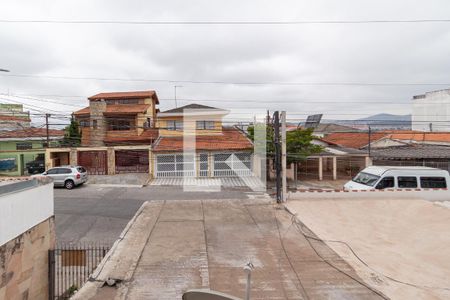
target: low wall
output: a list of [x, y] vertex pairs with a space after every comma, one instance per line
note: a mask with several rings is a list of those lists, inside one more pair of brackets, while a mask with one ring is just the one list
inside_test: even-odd
[[48, 300], [48, 250], [53, 248], [55, 243], [54, 217], [51, 217], [4, 244], [0, 246], [0, 299], [17, 300], [29, 299], [44, 300]]
[[50, 178], [42, 177], [31, 179], [27, 178], [17, 179], [0, 179], [0, 299], [16, 300], [39, 299], [48, 299], [48, 250], [54, 248], [55, 240], [53, 200], [53, 184]]

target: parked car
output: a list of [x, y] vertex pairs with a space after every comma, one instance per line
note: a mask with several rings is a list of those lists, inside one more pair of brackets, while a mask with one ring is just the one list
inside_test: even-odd
[[39, 154], [34, 160], [26, 163], [26, 167], [28, 174], [39, 174], [44, 172], [45, 170], [45, 160], [44, 155]]
[[408, 167], [404, 166], [371, 166], [366, 168], [359, 173], [350, 181], [344, 185], [344, 190], [360, 190], [381, 189], [390, 188], [394, 189], [415, 188], [447, 188], [450, 183], [450, 179], [449, 172], [441, 169], [426, 167], [416, 167], [412, 166]]
[[71, 189], [86, 182], [88, 179], [87, 172], [85, 168], [81, 166], [63, 166], [59, 167], [55, 167], [48, 170], [39, 175], [47, 176], [52, 178], [55, 186], [63, 186], [68, 189]]

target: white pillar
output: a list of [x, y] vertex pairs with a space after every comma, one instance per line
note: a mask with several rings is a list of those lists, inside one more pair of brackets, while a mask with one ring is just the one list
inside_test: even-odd
[[333, 156], [332, 161], [333, 161], [332, 166], [333, 164], [333, 180], [337, 180], [337, 157], [335, 156]]
[[323, 159], [324, 158], [320, 157], [318, 159], [318, 164], [319, 164], [318, 168], [319, 174], [319, 181], [322, 181], [323, 179]]
[[365, 167], [371, 166], [373, 164], [372, 159], [371, 157], [367, 156], [365, 158]]

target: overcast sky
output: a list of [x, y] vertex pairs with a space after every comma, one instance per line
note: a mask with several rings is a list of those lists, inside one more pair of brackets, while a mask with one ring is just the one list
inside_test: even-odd
[[[325, 113], [326, 118], [351, 119], [381, 113], [407, 114], [411, 112], [411, 96], [449, 86], [410, 85], [406, 86], [252, 85], [158, 82], [58, 79], [31, 77], [15, 77], [10, 75], [64, 76], [79, 77], [224, 82], [369, 83], [450, 83], [450, 23], [315, 24], [291, 25], [115, 25], [0, 23], [0, 68], [12, 70], [9, 74], [0, 73], [0, 92], [22, 96], [11, 100], [51, 110], [69, 112], [87, 105], [86, 97], [100, 92], [154, 89], [159, 96], [162, 110], [174, 107], [174, 85], [183, 85], [178, 90], [179, 105], [193, 102], [230, 109], [236, 119], [271, 110], [288, 110], [288, 118], [299, 119], [310, 113]], [[351, 0], [277, 1], [208, 0], [120, 1], [81, 0], [73, 1], [33, 1], [0, 1], [0, 19], [16, 20], [215, 21], [274, 21], [448, 19], [450, 15], [450, 1], [383, 0], [373, 1]], [[54, 95], [38, 97], [47, 101], [30, 100], [30, 95]], [[48, 101], [62, 102], [69, 105], [59, 105]]]

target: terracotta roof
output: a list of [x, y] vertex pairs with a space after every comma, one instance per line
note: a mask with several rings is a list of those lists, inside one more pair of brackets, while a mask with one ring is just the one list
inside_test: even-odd
[[[223, 128], [221, 135], [200, 136], [196, 136], [196, 150], [247, 150], [253, 148], [252, 142], [242, 133], [236, 129], [232, 128]], [[165, 137], [161, 136], [155, 143], [153, 151], [157, 152], [168, 151], [183, 151], [183, 137]]]
[[104, 140], [105, 143], [113, 144], [114, 143], [123, 143], [121, 144], [130, 143], [128, 144], [135, 143], [145, 143], [149, 144], [151, 143], [158, 138], [159, 133], [158, 129], [152, 129], [154, 128], [145, 130], [144, 131], [141, 135], [137, 136], [118, 136], [106, 137]]
[[[345, 132], [341, 133], [332, 133], [322, 138], [323, 141], [335, 144], [344, 147], [359, 149], [364, 147], [368, 145], [369, 141], [369, 134], [366, 132]], [[370, 139], [373, 142], [382, 138], [387, 135], [385, 133], [379, 132], [371, 133]]]
[[0, 115], [0, 121], [9, 121], [26, 122], [31, 122], [31, 119], [27, 116], [18, 116], [4, 115]]
[[[132, 104], [134, 105], [126, 104], [119, 104], [117, 105], [107, 105], [104, 114], [130, 114], [145, 113], [151, 106], [152, 105], [144, 104]], [[90, 107], [87, 107], [82, 109], [75, 112], [74, 111], [74, 115], [79, 115], [77, 116], [85, 115], [89, 115], [90, 113]]]
[[[0, 131], [0, 139], [5, 138], [23, 138], [42, 137], [46, 137], [47, 133], [45, 128], [35, 128], [31, 127], [33, 128], [28, 128], [20, 130], [6, 131]], [[55, 136], [62, 137], [64, 136], [64, 131], [62, 130], [49, 129], [49, 135], [53, 137]]]
[[415, 132], [411, 132], [413, 133], [394, 133], [387, 135], [387, 138], [398, 140], [405, 140], [419, 142], [449, 142], [450, 144], [450, 133], [448, 132], [420, 132], [422, 133]]
[[112, 92], [100, 93], [87, 98], [90, 100], [111, 99], [111, 100], [116, 99], [141, 99], [150, 98], [154, 97], [156, 100], [156, 104], [159, 104], [159, 101], [154, 90], [149, 90], [145, 91], [141, 91], [119, 92]]

